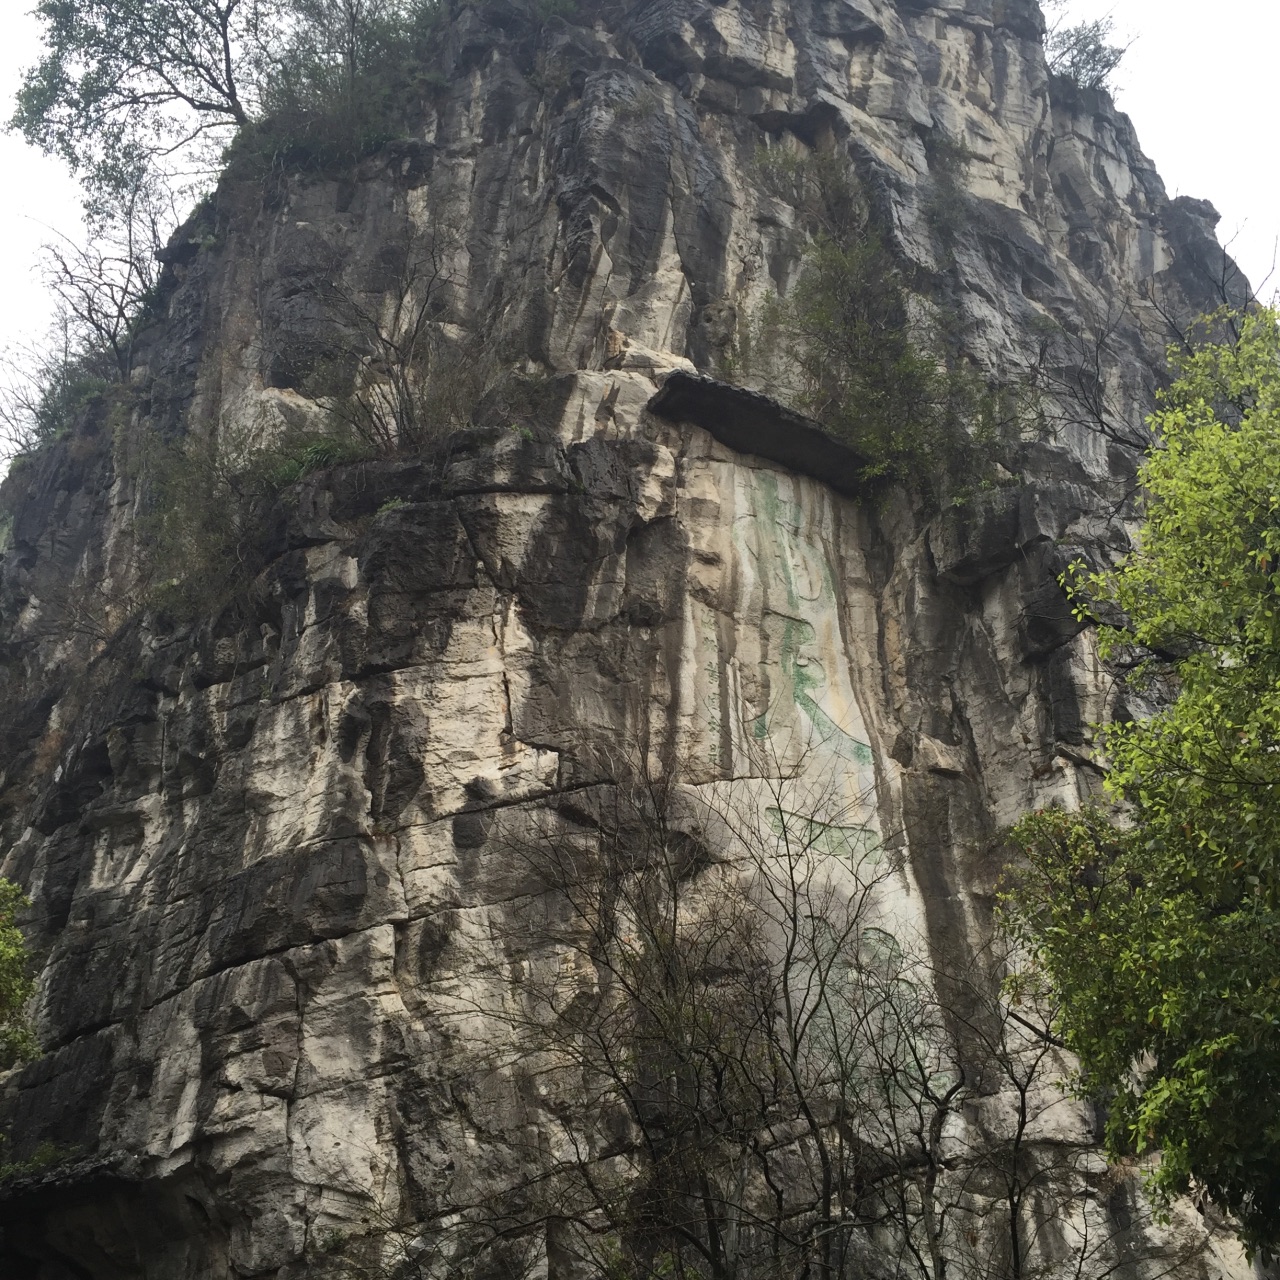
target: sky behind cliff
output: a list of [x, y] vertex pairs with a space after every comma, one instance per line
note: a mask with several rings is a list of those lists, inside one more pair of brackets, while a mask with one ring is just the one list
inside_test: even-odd
[[1072, 0], [1069, 12], [1074, 21], [1112, 15], [1119, 38], [1133, 41], [1117, 74], [1117, 104], [1132, 117], [1143, 148], [1156, 165], [1171, 195], [1187, 195], [1210, 200], [1223, 217], [1217, 231], [1261, 296], [1268, 300], [1280, 285], [1280, 272], [1271, 278], [1280, 230], [1280, 174], [1271, 149], [1276, 127], [1276, 51], [1280, 46], [1280, 7], [1271, 0], [1218, 0], [1210, 9], [1192, 0]]
[[[1280, 46], [1280, 7], [1263, 0], [1218, 0], [1211, 14], [1193, 0], [1072, 0], [1071, 15], [1075, 20], [1112, 13], [1120, 32], [1136, 38], [1118, 74], [1120, 106], [1132, 115], [1143, 146], [1156, 163], [1170, 191], [1210, 199], [1224, 216], [1218, 230], [1256, 286], [1269, 297], [1280, 277], [1261, 287], [1273, 267], [1280, 230], [1280, 172], [1270, 152], [1275, 112], [1275, 49]], [[11, 135], [0, 135], [0, 170], [5, 176], [5, 197], [0, 214], [0, 351], [41, 338], [49, 324], [51, 307], [39, 279], [40, 246], [58, 231], [75, 234], [79, 228], [77, 188], [60, 164], [36, 154]], [[21, 71], [38, 53], [37, 25], [17, 8], [21, 0], [0, 0], [8, 10], [0, 19], [0, 96], [6, 116]]]

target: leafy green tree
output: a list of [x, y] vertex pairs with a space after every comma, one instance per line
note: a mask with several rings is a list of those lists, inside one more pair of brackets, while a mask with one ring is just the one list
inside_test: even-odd
[[[147, 169], [172, 167], [174, 155], [207, 138], [223, 145], [237, 133], [277, 113], [293, 128], [314, 116], [331, 123], [337, 108], [367, 112], [387, 103], [393, 72], [402, 71], [413, 33], [436, 12], [432, 0], [40, 0], [34, 11], [43, 26], [43, 55], [24, 75], [11, 124], [32, 144], [63, 158], [82, 175], [92, 197], [111, 199], [134, 189]], [[203, 159], [215, 168], [220, 148]]]
[[117, 190], [136, 182], [139, 165], [148, 157], [177, 148], [207, 132], [247, 125], [255, 108], [252, 88], [261, 51], [262, 0], [40, 0], [33, 13], [43, 24], [44, 56], [25, 73], [11, 124], [32, 144], [61, 157], [102, 189]]
[[1280, 777], [1280, 377], [1280, 315], [1263, 309], [1239, 319], [1225, 315], [1211, 318], [1235, 336], [1170, 354], [1179, 375], [1151, 420], [1159, 444], [1141, 470], [1145, 516], [1136, 550], [1114, 572], [1078, 576], [1073, 588], [1078, 604], [1110, 620], [1099, 632], [1103, 656], [1131, 668], [1130, 688], [1157, 708], [1153, 714], [1111, 725], [1104, 733], [1109, 790], [1128, 812], [1120, 826], [1098, 811], [1032, 814], [1013, 833], [1029, 858], [1009, 901], [1010, 918], [1034, 950], [1061, 1003], [1061, 1034], [1081, 1059], [1080, 1087], [1108, 1103], [1108, 1142], [1115, 1153], [1161, 1153], [1150, 1180], [1161, 1196], [1199, 1186], [1239, 1220], [1246, 1246], [1270, 1254], [1280, 1243]]

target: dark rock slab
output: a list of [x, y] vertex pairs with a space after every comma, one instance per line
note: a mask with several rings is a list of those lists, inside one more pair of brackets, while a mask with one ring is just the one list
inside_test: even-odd
[[819, 479], [837, 491], [854, 497], [866, 492], [860, 476], [870, 459], [830, 435], [820, 424], [762, 394], [702, 376], [677, 371], [670, 374], [647, 408], [669, 421], [690, 422], [708, 431], [715, 439], [738, 452], [767, 458], [799, 473]]

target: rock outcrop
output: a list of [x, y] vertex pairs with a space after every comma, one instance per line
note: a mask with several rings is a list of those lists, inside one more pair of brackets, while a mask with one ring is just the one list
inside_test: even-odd
[[[358, 1230], [371, 1202], [400, 1222], [507, 1186], [543, 1105], [515, 1068], [499, 1072], [462, 1010], [519, 981], [529, 957], [527, 869], [503, 854], [505, 832], [601, 781], [601, 749], [680, 763], [689, 789], [758, 776], [761, 742], [781, 769], [798, 742], [860, 832], [896, 852], [891, 897], [942, 965], [980, 946], [991, 921], [999, 829], [1036, 804], [1076, 801], [1097, 786], [1090, 734], [1114, 693], [1056, 580], [1076, 555], [1101, 562], [1127, 546], [1122, 517], [1165, 342], [1156, 311], [1193, 315], [1234, 288], [1207, 204], [1170, 199], [1108, 97], [1049, 80], [1034, 0], [653, 0], [633, 6], [585, 4], [572, 22], [498, 1], [459, 9], [442, 54], [449, 86], [424, 99], [421, 130], [341, 175], [229, 176], [169, 254], [163, 318], [148, 335], [128, 410], [104, 404], [5, 481], [13, 526], [0, 567], [0, 624], [8, 693], [0, 763], [0, 854], [34, 903], [26, 925], [41, 967], [35, 1017], [44, 1055], [9, 1075], [4, 1106], [14, 1160], [52, 1149], [52, 1163], [11, 1173], [0, 1207], [7, 1276], [184, 1279], [321, 1275], [330, 1232]], [[735, 334], [767, 295], [794, 285], [805, 243], [794, 213], [759, 181], [758, 150], [824, 144], [850, 157], [912, 288], [949, 314], [967, 356], [992, 377], [1044, 376], [1048, 431], [1025, 439], [1008, 482], [940, 515], [901, 492], [863, 500], [856, 455], [795, 412], [735, 383]], [[129, 608], [138, 568], [139, 488], [131, 451], [144, 434], [236, 443], [308, 416], [300, 368], [327, 350], [317, 282], [373, 291], [390, 258], [426, 248], [445, 265], [435, 320], [456, 343], [521, 376], [431, 456], [346, 463], [301, 480], [275, 514], [260, 572], [238, 605], [186, 626]], [[1186, 1275], [1219, 1275], [1244, 1265], [1187, 1209], [1143, 1237]], [[1091, 1150], [1088, 1112], [1066, 1103], [1048, 1141]], [[1101, 1199], [1112, 1216], [1136, 1212], [1128, 1183]], [[580, 1275], [551, 1249], [550, 1275]], [[1132, 1277], [1151, 1270], [1133, 1241]]]

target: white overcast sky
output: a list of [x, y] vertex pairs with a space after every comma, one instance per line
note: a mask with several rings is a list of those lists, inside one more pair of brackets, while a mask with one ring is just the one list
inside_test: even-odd
[[[1082, 19], [1111, 13], [1119, 30], [1134, 41], [1119, 74], [1119, 105], [1133, 117], [1144, 150], [1154, 159], [1170, 191], [1211, 200], [1223, 216], [1219, 231], [1256, 287], [1271, 273], [1280, 231], [1280, 167], [1275, 152], [1276, 52], [1280, 44], [1280, 5], [1274, 0], [1217, 0], [1211, 7], [1197, 0], [1072, 0], [1071, 16]], [[56, 229], [74, 234], [79, 227], [79, 200], [75, 184], [57, 162], [38, 156], [16, 137], [0, 134], [0, 174], [4, 178], [0, 215], [0, 350], [41, 337], [49, 322], [49, 307], [38, 278], [39, 247]], [[21, 70], [38, 56], [37, 25], [26, 13], [28, 0], [0, 0], [0, 97], [6, 119]]]

